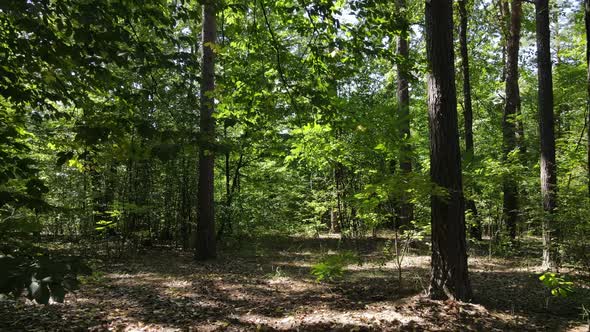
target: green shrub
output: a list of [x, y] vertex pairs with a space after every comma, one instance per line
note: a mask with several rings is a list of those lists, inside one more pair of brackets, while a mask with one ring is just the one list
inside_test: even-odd
[[78, 257], [60, 257], [54, 258], [46, 256], [22, 256], [0, 255], [0, 293], [7, 294], [12, 293], [15, 297], [21, 295], [23, 290], [26, 290], [26, 294], [28, 298], [42, 304], [48, 304], [50, 299], [61, 304], [64, 300], [66, 292], [77, 289], [79, 284], [77, 277], [80, 274], [90, 274], [90, 270]]
[[551, 297], [567, 297], [574, 292], [572, 286], [573, 286], [573, 282], [568, 281], [564, 278], [559, 276], [555, 273], [551, 272], [546, 272], [539, 277], [543, 284], [549, 292], [545, 299], [545, 308], [548, 309], [549, 307], [549, 301]]
[[572, 286], [573, 282], [566, 281], [564, 277], [560, 277], [555, 273], [547, 272], [542, 275], [539, 278], [543, 283], [546, 288], [550, 290], [551, 295], [557, 297], [568, 297], [573, 291]]
[[358, 257], [355, 253], [347, 251], [339, 254], [326, 256], [317, 263], [311, 267], [311, 274], [317, 278], [315, 279], [319, 282], [327, 280], [333, 281], [334, 280], [343, 277], [345, 267], [350, 264], [358, 261]]

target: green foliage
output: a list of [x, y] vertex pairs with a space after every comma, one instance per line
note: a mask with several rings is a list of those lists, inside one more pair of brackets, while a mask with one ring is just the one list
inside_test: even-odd
[[561, 277], [555, 273], [547, 272], [538, 277], [540, 281], [542, 281], [543, 285], [547, 288], [552, 296], [557, 297], [567, 297], [574, 292], [573, 287], [573, 282], [568, 281], [563, 277]]
[[341, 253], [330, 255], [324, 257], [317, 263], [312, 266], [310, 273], [315, 277], [318, 282], [329, 280], [329, 281], [333, 281], [342, 277], [344, 273], [346, 266], [359, 261], [358, 255], [350, 251], [346, 251]]
[[[215, 117], [218, 137], [213, 141], [201, 135], [198, 110], [200, 4], [194, 1], [95, 1], [91, 5], [84, 1], [4, 1], [0, 7], [0, 52], [3, 60], [0, 70], [0, 245], [16, 249], [41, 234], [74, 238], [93, 244], [109, 235], [127, 239], [155, 240], [188, 248], [197, 216], [196, 195], [198, 153], [203, 147], [215, 152], [215, 200], [220, 237], [250, 238], [271, 234], [319, 234], [330, 229], [333, 216], [343, 237], [361, 237], [393, 225], [401, 200], [413, 204], [415, 223], [429, 230], [431, 195], [446, 196], [446, 192], [429, 181], [428, 115], [426, 111], [425, 56], [422, 37], [411, 26], [423, 24], [423, 1], [408, 1], [404, 10], [396, 12], [388, 1], [276, 1], [225, 3], [218, 9], [219, 37], [214, 47], [217, 57]], [[502, 218], [503, 178], [509, 177], [519, 183], [519, 230], [530, 235], [540, 235], [542, 212], [540, 198], [536, 72], [532, 53], [523, 52], [520, 73], [522, 112], [514, 120], [523, 124], [525, 150], [515, 149], [502, 161], [503, 56], [502, 25], [494, 10], [482, 10], [470, 2], [469, 39], [475, 147], [473, 154], [462, 154], [464, 197], [475, 202], [478, 214], [467, 213], [468, 227], [481, 221], [485, 235], [492, 239], [492, 252], [510, 257], [522, 250], [506, 240]], [[587, 197], [585, 53], [584, 29], [577, 5], [558, 0], [555, 11], [560, 13], [553, 38], [557, 45], [554, 81], [559, 203], [555, 221], [564, 230], [560, 245], [564, 262], [590, 268], [590, 228]], [[395, 93], [398, 68], [410, 71], [410, 119], [400, 118]], [[395, 56], [395, 41], [406, 29], [410, 34], [410, 59]], [[413, 162], [409, 175], [399, 170], [402, 152]], [[411, 136], [402, 138], [397, 134], [405, 120], [410, 120]]]
[[48, 304], [50, 299], [61, 304], [64, 300], [66, 292], [76, 290], [79, 284], [77, 277], [81, 274], [90, 274], [90, 270], [87, 265], [83, 263], [81, 259], [76, 257], [22, 256], [4, 255], [0, 255], [0, 293], [11, 293], [15, 296], [19, 296], [24, 289], [28, 298], [42, 304]]
[[586, 239], [590, 238], [590, 221], [587, 217], [587, 213], [590, 202], [587, 198], [581, 199], [579, 198], [587, 193], [579, 191], [586, 191], [585, 187], [576, 185], [578, 191], [568, 192], [562, 192], [560, 203], [560, 212], [557, 221], [562, 228], [568, 229], [567, 236], [563, 237], [560, 248], [562, 252], [563, 260], [580, 267], [583, 270], [590, 270], [590, 242]]
[[590, 327], [590, 307], [586, 307], [585, 305], [582, 305], [581, 309], [582, 311], [582, 315], [581, 313], [582, 319], [585, 319], [589, 325]]

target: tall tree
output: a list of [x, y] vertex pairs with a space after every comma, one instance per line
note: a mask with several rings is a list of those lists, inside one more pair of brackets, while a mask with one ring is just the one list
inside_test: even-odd
[[214, 111], [214, 99], [213, 94], [215, 86], [215, 75], [214, 71], [215, 61], [214, 45], [216, 41], [216, 0], [204, 0], [202, 7], [203, 20], [202, 27], [202, 44], [200, 106], [200, 128], [202, 136], [204, 142], [199, 151], [198, 209], [196, 258], [200, 260], [216, 258], [215, 216], [214, 201], [214, 151], [213, 147], [215, 139], [215, 120], [212, 115]]
[[[473, 130], [473, 115], [471, 93], [471, 86], [469, 70], [469, 62], [467, 36], [468, 23], [467, 0], [459, 0], [460, 28], [460, 48], [463, 77], [463, 98], [464, 120], [465, 142], [466, 149], [464, 153], [468, 156], [474, 156]], [[466, 209], [470, 211], [475, 218], [476, 224], [469, 229], [472, 237], [480, 241], [482, 236], [481, 224], [477, 215], [477, 209], [474, 200], [470, 199], [466, 201]]]
[[[506, 50], [506, 66], [505, 71], [506, 75], [505, 96], [506, 100], [504, 109], [502, 125], [503, 129], [503, 157], [505, 162], [509, 165], [511, 152], [517, 147], [517, 132], [516, 119], [521, 104], [519, 88], [518, 57], [520, 45], [520, 37], [522, 10], [521, 0], [511, 0], [509, 33]], [[511, 239], [515, 239], [519, 212], [518, 197], [518, 182], [510, 175], [506, 175], [503, 181], [503, 217]]]
[[432, 250], [431, 270], [432, 274], [429, 292], [431, 297], [437, 299], [444, 298], [468, 300], [473, 296], [468, 274], [465, 232], [465, 222], [457, 112], [453, 40], [453, 13], [452, 0], [427, 0], [425, 8], [427, 57], [428, 61], [428, 99], [430, 138], [430, 175], [433, 182], [447, 191], [448, 196], [432, 195], [431, 200]]
[[[400, 168], [404, 174], [408, 174], [412, 172], [411, 151], [411, 146], [409, 142], [410, 136], [410, 114], [409, 109], [410, 105], [409, 84], [409, 70], [408, 66], [409, 54], [409, 25], [406, 12], [406, 0], [396, 0], [396, 8], [401, 16], [401, 21], [402, 29], [398, 40], [397, 49], [398, 62], [397, 69], [397, 97], [399, 116], [401, 120], [400, 137], [402, 142], [400, 158]], [[406, 198], [402, 197], [402, 200], [399, 213], [400, 225], [409, 225], [413, 218], [413, 206]]]
[[[588, 120], [588, 125], [590, 125], [590, 0], [584, 0], [585, 21], [586, 41], [586, 51], [587, 73], [587, 106]], [[588, 176], [588, 192], [590, 197], [590, 128], [588, 131], [587, 156]]]
[[553, 223], [552, 217], [556, 206], [557, 196], [557, 183], [554, 126], [553, 91], [551, 54], [550, 45], [550, 32], [549, 7], [548, 0], [537, 0], [535, 4], [536, 20], [536, 33], [538, 73], [538, 103], [541, 149], [540, 172], [544, 214], [543, 221], [543, 267], [549, 269], [557, 265], [557, 252], [555, 248], [554, 238], [557, 236], [558, 230]]

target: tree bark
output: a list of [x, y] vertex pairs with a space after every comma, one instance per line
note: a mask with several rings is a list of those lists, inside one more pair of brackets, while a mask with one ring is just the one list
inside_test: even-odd
[[[590, 0], [584, 0], [585, 20], [586, 42], [587, 81], [587, 102], [588, 118], [587, 123], [590, 128]], [[590, 197], [590, 129], [588, 129], [587, 136], [588, 134], [587, 153], [588, 182], [588, 194]]]
[[[473, 116], [469, 67], [468, 44], [467, 40], [468, 16], [466, 5], [467, 0], [459, 0], [460, 26], [460, 48], [463, 77], [464, 121], [465, 143], [466, 148], [465, 151], [467, 155], [472, 157], [474, 154], [473, 127]], [[476, 205], [474, 200], [466, 200], [466, 210], [470, 211], [474, 218], [475, 224], [470, 227], [470, 231], [471, 237], [477, 240], [482, 240], [482, 235], [481, 222], [478, 216]]]
[[[399, 37], [397, 47], [397, 54], [400, 61], [397, 66], [397, 72], [398, 76], [397, 83], [397, 97], [399, 116], [401, 120], [401, 127], [399, 133], [401, 143], [400, 158], [400, 168], [404, 175], [409, 175], [412, 171], [410, 136], [410, 117], [409, 108], [410, 104], [408, 58], [409, 60], [409, 26], [405, 16], [406, 4], [406, 0], [396, 0], [396, 9], [404, 16], [402, 24], [402, 30]], [[399, 209], [399, 221], [398, 226], [409, 226], [413, 218], [413, 206], [409, 201], [404, 192]]]
[[557, 181], [555, 147], [554, 118], [551, 53], [550, 46], [550, 26], [548, 0], [537, 0], [535, 4], [536, 20], [537, 59], [538, 67], [538, 103], [540, 132], [541, 154], [540, 167], [541, 189], [544, 213], [543, 222], [543, 268], [550, 269], [558, 266], [558, 255], [555, 244], [558, 231], [553, 222], [553, 215], [555, 210], [557, 197]]
[[215, 216], [214, 203], [214, 152], [212, 148], [215, 138], [215, 120], [212, 115], [214, 111], [214, 99], [212, 95], [215, 87], [215, 76], [214, 72], [215, 58], [213, 45], [216, 41], [216, 5], [214, 0], [204, 0], [202, 7], [203, 18], [202, 29], [202, 46], [200, 104], [200, 128], [204, 143], [199, 150], [198, 209], [196, 259], [201, 260], [216, 258]]
[[458, 300], [469, 300], [473, 296], [468, 274], [465, 232], [464, 205], [462, 188], [461, 165], [458, 129], [453, 40], [453, 13], [452, 0], [426, 0], [425, 12], [426, 22], [426, 38], [428, 65], [428, 97], [430, 140], [430, 173], [432, 182], [448, 191], [448, 196], [444, 197], [433, 195], [431, 199], [432, 251], [431, 269], [432, 273], [429, 292], [431, 298], [438, 299], [448, 298]]
[[[510, 163], [510, 155], [517, 147], [518, 140], [517, 135], [516, 117], [519, 111], [520, 105], [520, 101], [518, 63], [518, 56], [520, 44], [520, 37], [522, 10], [521, 0], [511, 0], [509, 38], [507, 42], [506, 71], [506, 102], [504, 110], [502, 126], [503, 128], [503, 157], [504, 161], [508, 166]], [[505, 222], [511, 239], [514, 240], [516, 236], [516, 227], [519, 216], [518, 193], [518, 184], [514, 178], [510, 175], [506, 175], [504, 179], [503, 188], [504, 195], [503, 200], [503, 217]]]

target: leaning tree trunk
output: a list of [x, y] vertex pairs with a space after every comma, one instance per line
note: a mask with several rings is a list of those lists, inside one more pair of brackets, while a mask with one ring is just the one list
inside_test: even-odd
[[536, 18], [536, 29], [538, 76], [538, 102], [541, 150], [540, 172], [544, 214], [543, 221], [543, 268], [550, 269], [557, 266], [558, 258], [554, 239], [558, 236], [558, 228], [554, 226], [553, 216], [556, 205], [557, 195], [557, 181], [555, 147], [553, 98], [552, 83], [552, 69], [550, 44], [549, 9], [548, 0], [537, 0], [535, 4]]
[[586, 40], [587, 74], [587, 109], [588, 117], [587, 121], [589, 129], [588, 130], [587, 156], [588, 180], [588, 193], [590, 197], [590, 0], [584, 0], [585, 20]]
[[215, 121], [212, 115], [214, 111], [214, 102], [213, 93], [215, 84], [214, 69], [215, 57], [213, 46], [216, 40], [216, 5], [214, 0], [206, 0], [202, 6], [203, 17], [202, 30], [202, 65], [200, 99], [200, 128], [204, 144], [200, 147], [199, 154], [198, 207], [196, 258], [200, 260], [216, 258], [215, 216], [214, 205], [214, 153], [213, 148], [215, 133]]
[[447, 298], [461, 300], [468, 300], [473, 296], [468, 274], [466, 247], [464, 209], [457, 113], [453, 41], [453, 13], [452, 0], [426, 0], [425, 14], [426, 18], [426, 38], [428, 65], [428, 99], [430, 138], [430, 173], [432, 182], [448, 191], [448, 196], [432, 195], [431, 201], [432, 251], [431, 269], [432, 273], [429, 292], [431, 298], [440, 299]]
[[[463, 76], [463, 88], [464, 110], [464, 120], [465, 142], [466, 147], [465, 151], [468, 156], [474, 156], [473, 128], [473, 117], [471, 93], [471, 89], [469, 69], [469, 63], [467, 39], [468, 15], [466, 5], [467, 0], [459, 0], [460, 26], [460, 44], [461, 60]], [[478, 217], [476, 205], [474, 200], [470, 199], [466, 201], [466, 210], [471, 211], [471, 213], [474, 218], [475, 224], [470, 227], [470, 234], [474, 239], [481, 240], [482, 236], [481, 222]]]
[[[408, 23], [404, 17], [402, 24], [402, 30], [399, 37], [397, 48], [397, 54], [400, 61], [397, 66], [398, 79], [397, 90], [397, 99], [399, 112], [399, 116], [401, 120], [401, 126], [399, 134], [402, 143], [400, 157], [400, 168], [405, 176], [412, 172], [411, 151], [411, 146], [409, 142], [410, 136], [410, 119], [409, 106], [410, 102], [409, 87], [409, 69], [408, 71], [409, 47], [408, 36], [409, 32]], [[404, 192], [400, 203], [399, 216], [399, 222], [398, 227], [404, 225], [409, 226], [413, 218], [413, 206]], [[396, 4], [397, 10], [403, 13], [406, 7], [406, 0], [396, 0]]]
[[[507, 44], [506, 69], [506, 101], [504, 110], [502, 126], [503, 128], [503, 157], [505, 164], [510, 165], [510, 153], [517, 148], [517, 133], [516, 118], [520, 104], [518, 64], [518, 57], [520, 41], [521, 19], [522, 13], [521, 0], [512, 0], [511, 5], [509, 36]], [[505, 222], [511, 239], [514, 240], [516, 236], [516, 227], [518, 220], [519, 207], [518, 204], [518, 185], [516, 180], [510, 175], [505, 175], [503, 182], [503, 189], [504, 193], [503, 204], [503, 217]]]

